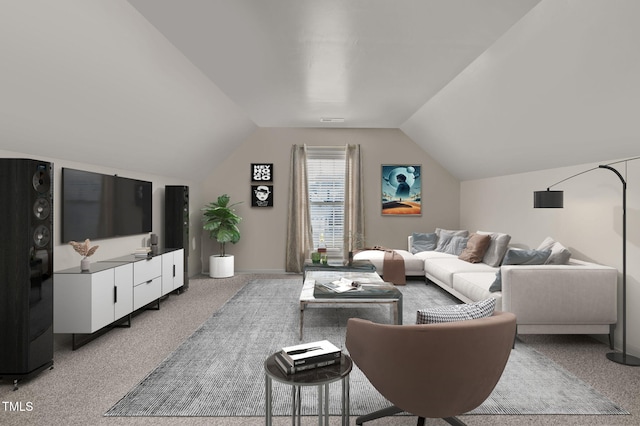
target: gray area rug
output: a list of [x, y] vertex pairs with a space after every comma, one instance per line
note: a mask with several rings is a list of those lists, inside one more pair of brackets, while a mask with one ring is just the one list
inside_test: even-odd
[[[111, 408], [104, 416], [263, 416], [265, 412], [265, 387], [263, 363], [266, 358], [283, 347], [298, 343], [300, 278], [292, 279], [264, 279], [251, 281], [231, 299], [140, 383]], [[630, 414], [540, 353], [519, 342], [511, 355], [503, 376], [489, 399], [471, 414]], [[369, 305], [361, 307], [346, 305], [342, 307], [320, 308], [308, 307], [305, 313], [304, 342], [327, 339], [344, 350], [346, 323], [351, 316], [387, 323], [392, 319], [388, 305]], [[417, 308], [460, 303], [436, 287], [415, 281], [399, 288], [404, 294], [404, 324], [414, 323]], [[390, 405], [373, 387], [355, 365], [350, 377], [352, 415], [366, 414]], [[290, 415], [291, 391], [289, 386], [274, 382], [273, 397], [273, 415]], [[314, 388], [302, 388], [303, 415], [316, 414], [316, 393]], [[340, 407], [340, 384], [330, 384], [330, 414], [337, 414]]]

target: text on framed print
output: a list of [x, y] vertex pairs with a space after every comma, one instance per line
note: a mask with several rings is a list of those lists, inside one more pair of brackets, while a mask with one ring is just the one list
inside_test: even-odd
[[251, 163], [251, 176], [252, 174], [251, 181], [272, 182], [273, 180], [273, 163]]

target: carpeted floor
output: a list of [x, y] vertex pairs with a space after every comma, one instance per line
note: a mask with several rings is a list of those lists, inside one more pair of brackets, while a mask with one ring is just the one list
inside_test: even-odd
[[[264, 419], [259, 417], [105, 417], [104, 413], [142, 380], [199, 328], [206, 320], [250, 280], [264, 278], [279, 278], [301, 280], [299, 276], [283, 274], [240, 274], [228, 279], [211, 279], [205, 276], [191, 278], [190, 290], [180, 295], [172, 295], [162, 302], [160, 311], [144, 311], [135, 317], [131, 328], [115, 329], [76, 351], [71, 351], [71, 336], [56, 334], [54, 352], [55, 368], [32, 379], [21, 382], [19, 390], [14, 393], [11, 381], [0, 381], [0, 401], [24, 408], [20, 410], [0, 409], [0, 424], [8, 426], [45, 425], [148, 425], [227, 426], [264, 425]], [[632, 415], [468, 415], [461, 418], [470, 426], [535, 426], [558, 425], [581, 426], [626, 426], [640, 424], [640, 368], [627, 367], [608, 361], [605, 356], [609, 349], [607, 344], [584, 335], [525, 335], [520, 337], [527, 345], [542, 353], [621, 406], [630, 411]], [[371, 425], [415, 426], [415, 418], [408, 416], [397, 416]], [[289, 417], [276, 417], [273, 424], [277, 426], [291, 425]], [[446, 424], [440, 419], [427, 419], [426, 426], [437, 426]], [[314, 417], [305, 417], [302, 425], [318, 424]], [[340, 424], [336, 416], [329, 420], [332, 426]], [[353, 417], [350, 424], [356, 424]]]
[[[264, 375], [262, 364], [269, 355], [282, 347], [297, 343], [299, 280], [263, 279], [251, 281], [125, 397], [106, 413], [110, 416], [263, 416], [265, 411], [264, 400]], [[628, 414], [561, 367], [523, 343], [517, 343], [504, 374], [492, 396], [473, 413], [479, 414]], [[390, 320], [389, 307], [366, 304], [361, 307], [348, 306], [310, 309], [305, 316], [305, 342], [328, 339], [341, 348], [345, 339], [345, 326], [349, 317], [358, 317], [386, 323]], [[403, 293], [405, 302], [404, 323], [414, 323], [417, 308], [458, 303], [434, 286], [426, 286], [422, 283], [411, 283], [399, 288]], [[356, 366], [350, 375], [351, 391], [351, 414], [356, 415], [366, 414], [390, 405], [370, 384]], [[274, 390], [274, 415], [286, 415], [290, 412], [290, 387], [275, 385]], [[316, 413], [316, 399], [314, 390], [303, 393], [303, 415]], [[339, 414], [339, 383], [331, 385], [331, 414]]]

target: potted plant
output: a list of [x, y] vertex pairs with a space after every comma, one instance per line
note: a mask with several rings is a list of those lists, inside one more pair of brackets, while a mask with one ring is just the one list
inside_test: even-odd
[[210, 256], [209, 263], [209, 273], [210, 277], [217, 278], [231, 277], [234, 273], [234, 256], [226, 253], [225, 249], [226, 243], [237, 243], [240, 238], [240, 232], [237, 225], [242, 220], [235, 212], [233, 207], [241, 203], [229, 204], [231, 198], [226, 194], [219, 196], [216, 202], [212, 202], [202, 210], [204, 214], [204, 219], [203, 229], [209, 232], [210, 238], [216, 240], [220, 245], [220, 254]]
[[83, 243], [81, 243], [74, 241], [70, 241], [69, 243], [74, 249], [78, 253], [83, 257], [81, 260], [81, 271], [90, 271], [90, 262], [88, 258], [95, 253], [99, 246], [90, 246], [90, 240], [86, 239]]

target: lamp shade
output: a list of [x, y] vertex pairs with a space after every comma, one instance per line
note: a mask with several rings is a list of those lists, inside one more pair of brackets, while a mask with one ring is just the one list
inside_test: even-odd
[[534, 208], [563, 208], [563, 191], [555, 191], [548, 190], [544, 191], [534, 191]]

